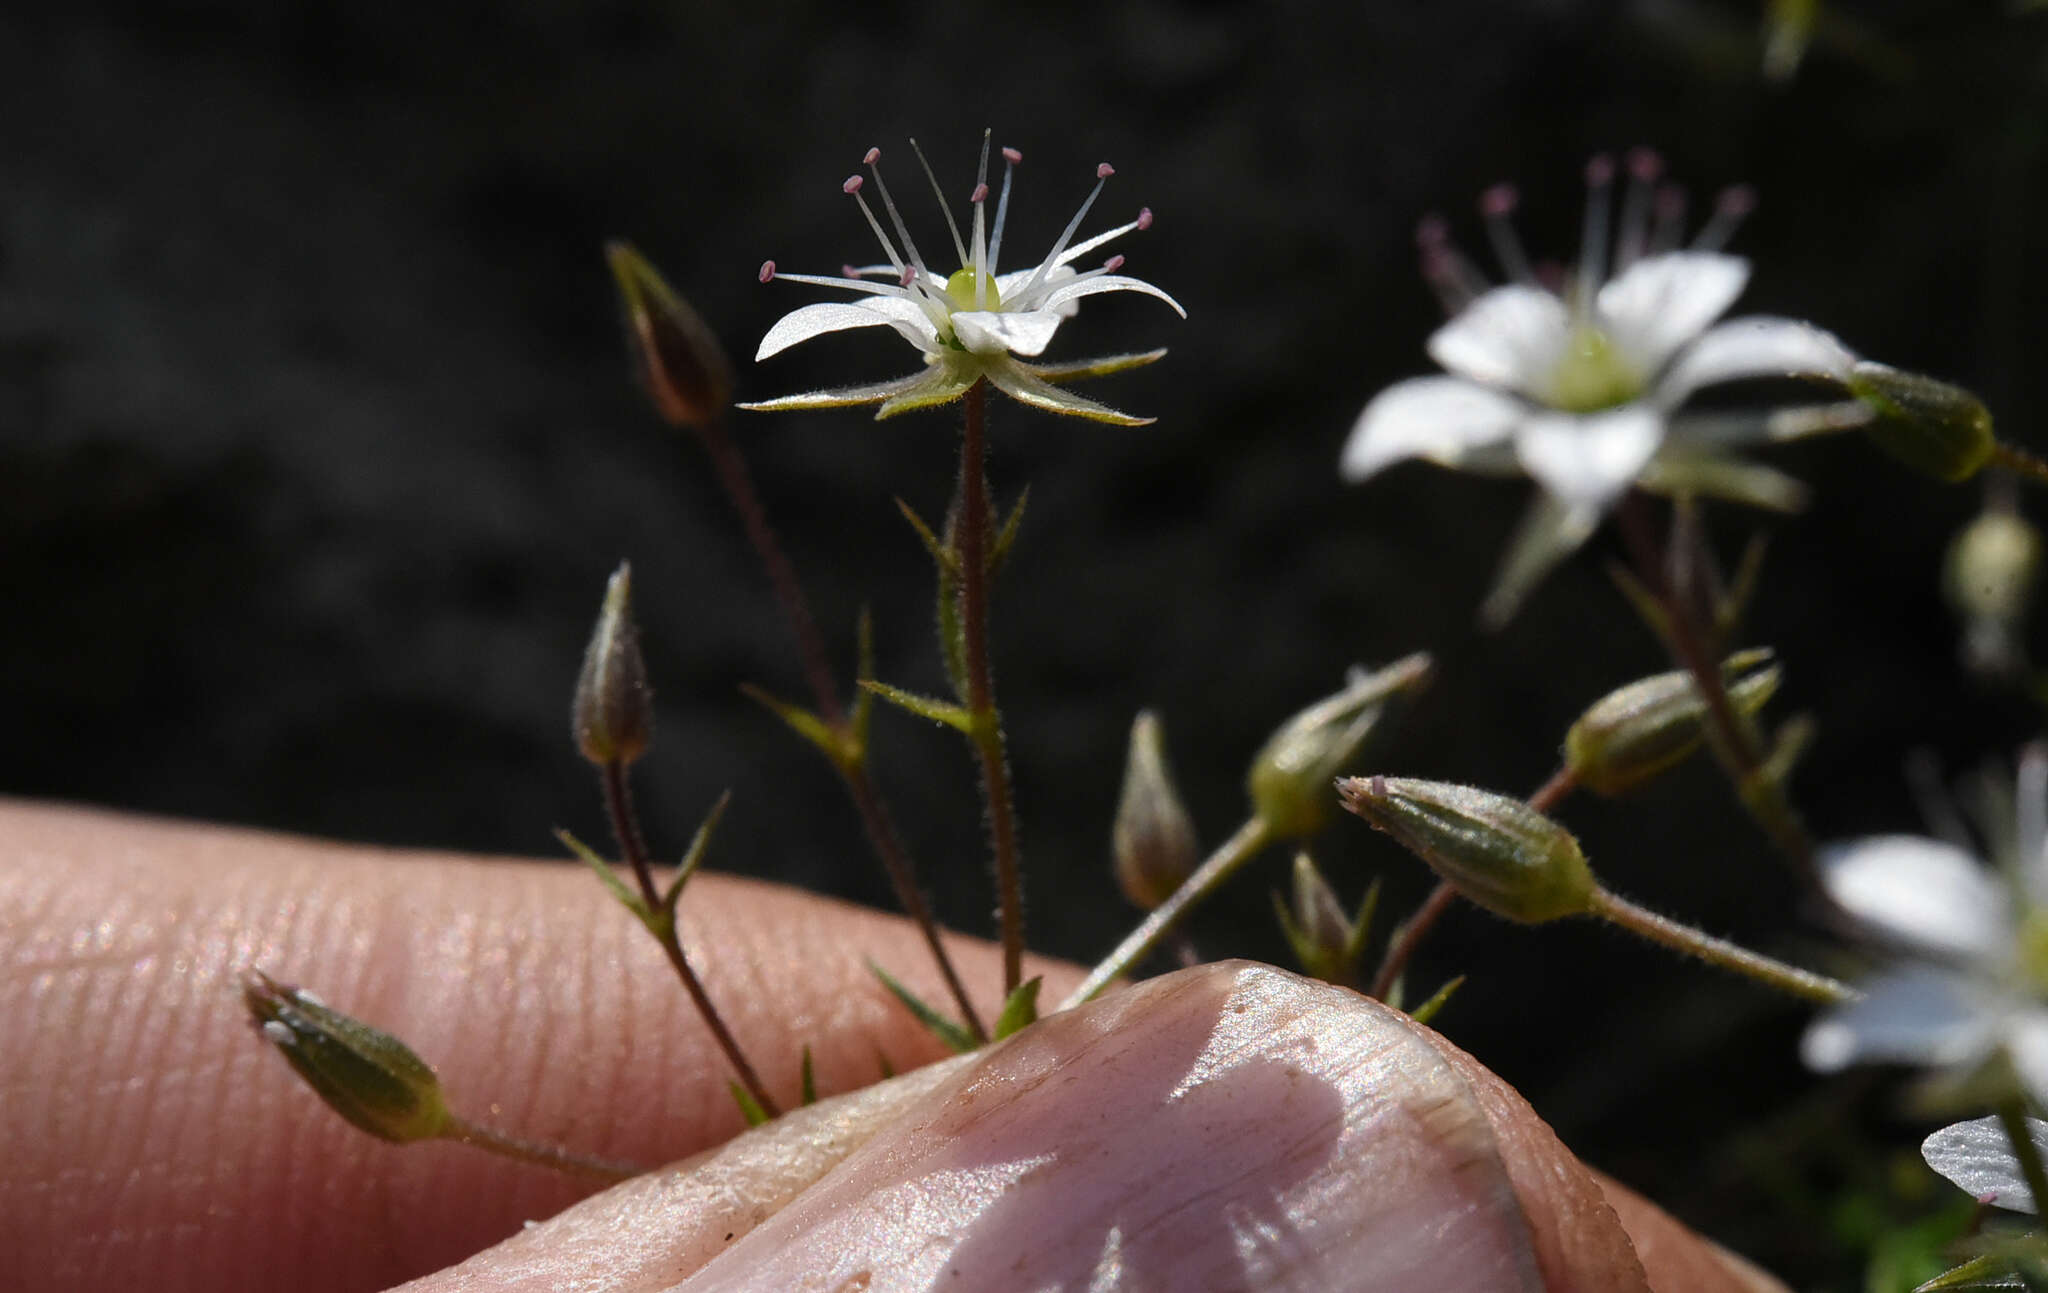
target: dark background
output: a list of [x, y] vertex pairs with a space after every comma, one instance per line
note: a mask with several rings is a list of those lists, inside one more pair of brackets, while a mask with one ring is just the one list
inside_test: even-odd
[[[1787, 85], [1761, 77], [1759, 9], [1740, 2], [977, 5], [257, 2], [9, 6], [0, 24], [0, 790], [374, 841], [547, 855], [556, 824], [602, 835], [594, 788], [566, 737], [566, 699], [607, 571], [631, 557], [661, 712], [641, 781], [651, 834], [673, 852], [721, 787], [737, 795], [712, 864], [880, 904], [888, 894], [827, 769], [735, 691], [742, 680], [801, 693], [782, 623], [693, 442], [657, 425], [626, 378], [602, 240], [634, 239], [728, 339], [744, 399], [909, 372], [909, 348], [877, 334], [818, 341], [756, 369], [753, 340], [816, 290], [754, 281], [761, 259], [819, 272], [875, 253], [839, 184], [868, 146], [921, 138], [947, 184], [964, 193], [981, 127], [1024, 152], [1010, 246], [1034, 255], [1058, 232], [1104, 158], [1118, 168], [1092, 229], [1151, 205], [1157, 226], [1124, 242], [1131, 270], [1177, 295], [1189, 321], [1139, 297], [1097, 298], [1055, 345], [1061, 357], [1170, 344], [1169, 360], [1093, 392], [1159, 423], [1130, 431], [995, 406], [995, 488], [1033, 488], [1024, 535], [997, 595], [997, 658], [1024, 818], [1036, 946], [1086, 961], [1129, 926], [1104, 858], [1130, 714], [1158, 706], [1192, 812], [1212, 843], [1240, 821], [1244, 762], [1280, 718], [1338, 684], [1346, 665], [1430, 648], [1445, 674], [1376, 757], [1384, 769], [1526, 791], [1550, 773], [1561, 732], [1585, 702], [1661, 661], [1600, 570], [1605, 534], [1498, 636], [1475, 635], [1471, 618], [1528, 487], [1410, 466], [1352, 488], [1333, 469], [1346, 430], [1373, 391], [1429, 367], [1420, 347], [1439, 315], [1413, 264], [1414, 222], [1440, 209], [1469, 249], [1484, 247], [1472, 199], [1500, 178], [1522, 185], [1522, 233], [1540, 257], [1572, 255], [1590, 153], [1653, 144], [1703, 207], [1724, 183], [1754, 183], [1763, 202], [1735, 244], [1757, 267], [1742, 309], [1811, 317], [1866, 354], [1975, 385], [2024, 444], [2042, 400], [2029, 303], [2042, 293], [2042, 20], [1943, 0], [1829, 5], [1804, 69]], [[1847, 1277], [1800, 1191], [1838, 1182], [1760, 1120], [1796, 1097], [1815, 1115], [1854, 1105], [1906, 1146], [1919, 1130], [1852, 1086], [1812, 1084], [1793, 1056], [1803, 1012], [1590, 927], [1521, 931], [1464, 911], [1449, 919], [1417, 978], [1473, 973], [1442, 1026], [1520, 1087], [1585, 1155], [1803, 1280]], [[1812, 711], [1822, 733], [1794, 788], [1822, 837], [1919, 826], [1899, 769], [1915, 747], [1959, 771], [2031, 734], [2033, 711], [1965, 677], [1937, 581], [1943, 547], [1980, 495], [1923, 481], [1848, 438], [1775, 454], [1817, 491], [1803, 517], [1710, 516], [1724, 555], [1763, 525], [1775, 543], [1751, 631], [1789, 661], [1781, 712]], [[876, 424], [854, 410], [737, 417], [734, 424], [846, 670], [857, 608], [874, 605], [885, 679], [938, 691], [926, 561], [890, 499], [942, 512], [953, 474], [954, 420], [942, 412]], [[1723, 933], [1810, 956], [1791, 879], [1704, 762], [1623, 803], [1574, 800], [1564, 814], [1615, 887]], [[884, 713], [876, 764], [945, 919], [987, 931], [989, 901], [970, 764], [948, 734]], [[1285, 873], [1273, 857], [1194, 926], [1205, 951], [1281, 957], [1265, 894]], [[1395, 911], [1425, 891], [1421, 867], [1347, 820], [1317, 850], [1347, 896], [1382, 872]], [[915, 227], [940, 240], [913, 170], [893, 167]]]

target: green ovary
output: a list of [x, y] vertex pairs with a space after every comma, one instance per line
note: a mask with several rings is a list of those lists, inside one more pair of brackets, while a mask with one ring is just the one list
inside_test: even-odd
[[970, 266], [954, 272], [946, 281], [945, 293], [953, 309], [969, 311], [980, 310], [993, 311], [1001, 308], [995, 280], [985, 272], [980, 275], [983, 292], [981, 303], [976, 304], [976, 273]]
[[1629, 403], [1642, 393], [1642, 378], [1620, 354], [1606, 334], [1595, 327], [1575, 327], [1564, 354], [1550, 378], [1549, 402], [1561, 410], [1574, 413], [1589, 413]]

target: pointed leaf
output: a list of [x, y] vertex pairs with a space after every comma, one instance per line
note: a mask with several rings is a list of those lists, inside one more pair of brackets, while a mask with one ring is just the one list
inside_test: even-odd
[[1428, 1024], [1441, 1012], [1453, 995], [1466, 980], [1466, 976], [1460, 975], [1447, 982], [1428, 1000], [1409, 1013], [1417, 1023]]
[[1381, 894], [1381, 877], [1375, 877], [1363, 898], [1353, 920], [1351, 934], [1344, 950], [1346, 964], [1355, 966], [1361, 961]]
[[1986, 1254], [1961, 1264], [1914, 1288], [1910, 1293], [1942, 1293], [1947, 1290], [1995, 1288], [2025, 1288], [2024, 1282], [2015, 1272], [2010, 1260], [2000, 1255]]
[[861, 688], [896, 706], [916, 715], [969, 734], [973, 731], [973, 716], [964, 706], [898, 688], [872, 680], [861, 680]]
[[800, 1072], [800, 1104], [804, 1106], [815, 1104], [818, 1098], [811, 1048], [806, 1043], [802, 1048]]
[[993, 1040], [1001, 1040], [1035, 1022], [1037, 1018], [1037, 1002], [1042, 976], [1035, 976], [1019, 984], [1007, 1000], [994, 1026]]
[[1729, 588], [1715, 608], [1715, 631], [1722, 644], [1735, 636], [1759, 583], [1763, 564], [1768, 547], [1768, 536], [1761, 530], [1752, 535], [1744, 550]]
[[702, 863], [711, 837], [731, 800], [732, 792], [728, 789], [722, 793], [697, 830], [662, 901], [664, 909], [672, 916], [685, 885]]
[[899, 497], [895, 501], [900, 511], [916, 533], [927, 552], [942, 571], [957, 573], [958, 567], [957, 559], [950, 547], [942, 542], [924, 520], [907, 501]]
[[742, 1085], [736, 1081], [729, 1080], [728, 1089], [733, 1099], [740, 1109], [749, 1127], [758, 1127], [768, 1122], [770, 1118], [766, 1111]]
[[1318, 977], [1312, 964], [1319, 959], [1315, 948], [1304, 931], [1296, 922], [1287, 902], [1278, 891], [1270, 891], [1276, 917], [1284, 937], [1293, 953], [1297, 965], [1312, 977]]
[[813, 711], [806, 707], [782, 700], [754, 684], [741, 683], [739, 690], [778, 717], [796, 734], [817, 748], [836, 765], [843, 765], [847, 753], [842, 736]]
[[608, 862], [567, 830], [557, 829], [555, 833], [560, 842], [595, 871], [615, 899], [645, 923], [651, 914], [642, 896], [629, 889], [616, 873]]
[[1629, 570], [1618, 562], [1610, 562], [1607, 567], [1610, 578], [1639, 616], [1661, 642], [1670, 642], [1670, 621], [1653, 593]]
[[893, 995], [931, 1032], [956, 1053], [968, 1053], [976, 1048], [975, 1040], [967, 1030], [944, 1016], [919, 998], [870, 959], [867, 963], [869, 969], [889, 992]]
[[988, 559], [988, 570], [992, 576], [1001, 570], [1015, 541], [1029, 496], [1028, 483], [1020, 492], [1001, 528], [989, 550]]

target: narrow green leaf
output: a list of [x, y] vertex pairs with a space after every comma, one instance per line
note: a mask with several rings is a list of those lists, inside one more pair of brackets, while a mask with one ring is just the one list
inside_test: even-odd
[[958, 574], [957, 557], [907, 501], [899, 497], [895, 501], [901, 513], [912, 527], [928, 553], [943, 573]]
[[1607, 568], [1609, 576], [1636, 612], [1662, 643], [1668, 643], [1670, 639], [1670, 623], [1657, 598], [1624, 566], [1616, 562], [1610, 562]]
[[896, 1069], [886, 1053], [877, 1048], [876, 1057], [881, 1080], [886, 1081], [896, 1076]]
[[1019, 984], [1007, 1000], [995, 1024], [993, 1039], [1000, 1040], [1034, 1023], [1037, 1018], [1037, 1000], [1042, 976], [1035, 976]]
[[1428, 1000], [1409, 1013], [1416, 1022], [1426, 1024], [1430, 1022], [1441, 1012], [1453, 995], [1466, 980], [1466, 976], [1459, 975], [1446, 983]]
[[805, 707], [782, 700], [752, 683], [742, 683], [739, 689], [745, 695], [754, 700], [782, 720], [796, 734], [817, 748], [836, 765], [843, 765], [847, 753], [842, 736], [813, 711]]
[[800, 1105], [807, 1106], [816, 1103], [818, 1097], [811, 1048], [806, 1043], [802, 1049], [800, 1073]]
[[1029, 497], [1030, 488], [1028, 484], [1023, 487], [989, 550], [988, 569], [991, 576], [1000, 572], [1016, 539]]
[[1381, 894], [1381, 878], [1375, 877], [1363, 898], [1352, 923], [1351, 932], [1344, 950], [1344, 957], [1346, 965], [1357, 966], [1362, 959]]
[[1274, 907], [1275, 915], [1284, 937], [1294, 955], [1296, 963], [1306, 973], [1314, 976], [1310, 964], [1315, 958], [1315, 950], [1309, 941], [1306, 934], [1296, 922], [1285, 898], [1277, 891], [1269, 891]]
[[972, 714], [964, 706], [905, 690], [872, 680], [863, 680], [860, 684], [861, 688], [902, 709], [919, 716], [953, 728], [965, 734], [971, 734], [973, 730]]
[[1768, 536], [1762, 531], [1754, 532], [1745, 547], [1728, 588], [1714, 609], [1717, 646], [1723, 646], [1735, 637], [1759, 584], [1768, 545]]
[[770, 1121], [769, 1115], [747, 1090], [737, 1081], [729, 1080], [728, 1085], [729, 1092], [741, 1111], [749, 1127], [758, 1127]]
[[567, 830], [557, 829], [555, 833], [560, 842], [595, 871], [612, 895], [616, 899], [644, 923], [648, 921], [651, 914], [642, 896], [629, 889], [612, 868], [608, 862]]
[[866, 965], [888, 991], [893, 995], [931, 1032], [956, 1053], [968, 1053], [976, 1048], [976, 1041], [965, 1028], [949, 1019], [924, 1002], [870, 959]]
[[662, 901], [664, 910], [672, 915], [685, 885], [702, 863], [711, 837], [730, 803], [732, 793], [729, 788], [721, 794], [696, 832]]

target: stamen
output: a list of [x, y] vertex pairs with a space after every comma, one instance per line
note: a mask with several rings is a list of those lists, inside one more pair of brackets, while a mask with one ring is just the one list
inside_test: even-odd
[[1509, 278], [1517, 283], [1528, 284], [1534, 280], [1528, 261], [1510, 218], [1518, 204], [1520, 194], [1512, 184], [1500, 183], [1486, 190], [1480, 198], [1480, 209], [1489, 239], [1497, 259]]
[[1724, 190], [1717, 198], [1713, 214], [1692, 243], [1693, 250], [1717, 251], [1724, 247], [1745, 218], [1754, 210], [1756, 203], [1756, 191], [1747, 185], [1736, 185]]
[[776, 274], [776, 265], [774, 260], [770, 259], [763, 262], [758, 272], [759, 281], [764, 284], [771, 282]]
[[872, 166], [877, 164], [881, 155], [881, 151], [878, 146], [872, 146], [863, 157], [863, 165]]
[[1623, 202], [1615, 269], [1618, 274], [1642, 257], [1649, 242], [1649, 214], [1656, 182], [1662, 174], [1662, 159], [1651, 149], [1639, 147], [1630, 151], [1627, 161], [1630, 178]]
[[871, 173], [876, 182], [886, 210], [890, 216], [892, 224], [902, 242], [905, 257], [910, 264], [920, 271], [925, 271], [926, 266], [901, 216], [888, 187], [879, 170], [879, 148], [870, 148], [869, 153], [875, 160], [869, 163]]
[[850, 177], [843, 182], [842, 189], [843, 193], [850, 195], [857, 194], [862, 188], [864, 184], [863, 178], [857, 174]]
[[1105, 261], [1102, 268], [1105, 273], [1114, 273], [1124, 265], [1126, 258], [1121, 254], [1116, 254]]
[[1654, 215], [1648, 248], [1649, 254], [1660, 254], [1676, 249], [1682, 238], [1687, 205], [1687, 194], [1681, 186], [1666, 184], [1658, 188], [1653, 199]]
[[1135, 222], [1135, 228], [1140, 231], [1147, 230], [1151, 227], [1154, 218], [1150, 207], [1144, 207], [1140, 212]]
[[1149, 229], [1153, 219], [1150, 208], [1143, 208], [1135, 220], [1068, 247], [1056, 260], [1059, 265], [1069, 264], [1127, 233]]
[[853, 197], [876, 236], [892, 267], [901, 275], [906, 266], [861, 192], [864, 182], [862, 176], [854, 175], [843, 182], [842, 192]]
[[1586, 166], [1587, 203], [1582, 232], [1581, 254], [1574, 277], [1574, 311], [1583, 317], [1591, 315], [1595, 293], [1606, 277], [1610, 213], [1610, 192], [1614, 166], [1611, 158], [1603, 154], [1593, 157]]
[[969, 255], [958, 226], [928, 160], [916, 140], [912, 138], [909, 142], [926, 176], [946, 222], [956, 254], [964, 267], [969, 261]]
[[1451, 244], [1447, 224], [1441, 216], [1431, 214], [1418, 223], [1416, 234], [1423, 276], [1435, 291], [1447, 315], [1455, 316], [1488, 288], [1485, 280]]
[[1079, 226], [1102, 191], [1108, 177], [1115, 172], [1106, 161], [1097, 167], [1098, 180], [1047, 256], [1023, 287], [1022, 292], [1028, 294], [1039, 286], [1051, 268], [1063, 262], [1062, 257]]
[[985, 182], [979, 184], [970, 196], [970, 203], [979, 204], [985, 201], [989, 191], [988, 186]]
[[1001, 262], [999, 254], [1007, 217], [1014, 169], [1022, 160], [1021, 152], [1013, 148], [1007, 147], [1000, 150], [1006, 165], [988, 250], [989, 273], [993, 276]]

